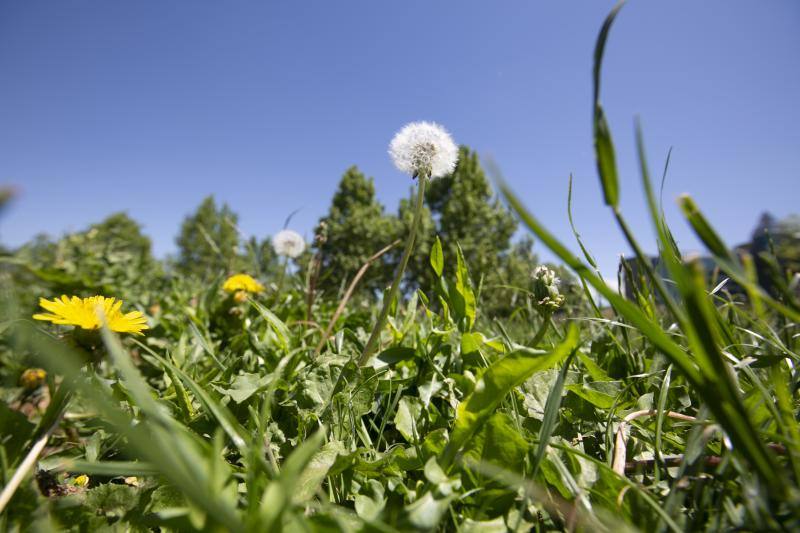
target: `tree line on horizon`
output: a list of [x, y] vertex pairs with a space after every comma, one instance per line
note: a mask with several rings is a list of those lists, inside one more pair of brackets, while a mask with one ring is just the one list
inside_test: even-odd
[[[53, 291], [112, 292], [135, 302], [155, 286], [177, 276], [204, 284], [237, 272], [247, 272], [269, 281], [281, 275], [282, 265], [268, 237], [242, 236], [238, 228], [238, 214], [225, 203], [219, 205], [211, 194], [183, 221], [177, 239], [178, 253], [161, 261], [153, 256], [151, 239], [142, 232], [141, 225], [124, 212], [115, 213], [82, 231], [66, 234], [55, 240], [41, 234], [11, 253], [17, 262], [27, 266], [27, 273], [49, 283]], [[454, 257], [460, 246], [476, 287], [493, 289], [484, 293], [484, 307], [494, 316], [508, 316], [533, 284], [531, 273], [539, 262], [530, 238], [513, 241], [518, 222], [495, 196], [475, 152], [462, 145], [457, 166], [452, 174], [433, 181], [425, 195], [425, 211], [405, 280], [406, 289], [429, 288], [434, 280], [428, 259], [434, 238], [440, 238], [445, 256]], [[353, 166], [344, 171], [327, 212], [320, 219], [308, 248], [295, 262], [294, 275], [307, 284], [312, 284], [316, 293], [336, 297], [341, 296], [358, 270], [376, 253], [407, 235], [412, 217], [411, 195], [401, 200], [396, 213], [390, 213], [376, 198], [374, 180]], [[399, 246], [395, 246], [372, 262], [357, 286], [354, 298], [372, 298], [388, 286], [400, 256]], [[562, 267], [558, 269], [561, 276], [570, 276]]]

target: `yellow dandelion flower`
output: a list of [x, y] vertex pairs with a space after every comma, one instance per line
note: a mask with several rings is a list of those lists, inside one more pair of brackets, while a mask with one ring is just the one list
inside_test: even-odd
[[39, 303], [48, 313], [34, 314], [33, 318], [37, 320], [49, 321], [55, 324], [77, 326], [84, 329], [91, 330], [99, 329], [104, 321], [110, 329], [117, 332], [142, 335], [142, 330], [149, 329], [146, 323], [146, 318], [139, 310], [123, 314], [120, 310], [123, 302], [114, 298], [107, 298], [103, 296], [96, 296], [85, 298], [80, 298], [76, 296], [69, 297], [64, 295], [51, 301], [41, 298]]
[[77, 486], [84, 487], [88, 485], [90, 480], [88, 476], [84, 474], [81, 474], [72, 480], [73, 484]]
[[234, 293], [238, 291], [245, 291], [251, 293], [258, 293], [264, 291], [264, 286], [247, 274], [237, 274], [228, 278], [223, 285], [223, 290], [230, 293]]
[[24, 371], [20, 377], [19, 382], [22, 387], [29, 390], [36, 389], [44, 383], [46, 376], [46, 371], [40, 368], [29, 368]]

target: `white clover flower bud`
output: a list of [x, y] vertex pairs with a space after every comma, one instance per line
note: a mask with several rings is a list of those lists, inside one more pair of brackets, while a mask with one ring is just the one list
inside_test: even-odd
[[305, 249], [306, 244], [302, 236], [295, 231], [286, 229], [281, 231], [274, 236], [272, 240], [273, 247], [278, 255], [287, 256], [291, 258], [295, 258], [301, 255]]
[[560, 294], [558, 286], [560, 281], [553, 270], [543, 265], [539, 265], [533, 272], [534, 284], [534, 296], [536, 305], [545, 311], [552, 312], [564, 305], [565, 297]]
[[458, 158], [458, 148], [447, 131], [441, 126], [435, 123], [425, 122], [415, 122], [406, 125], [395, 135], [390, 144], [389, 153], [396, 167], [403, 172], [414, 177], [424, 175], [430, 178], [442, 177], [453, 172]]

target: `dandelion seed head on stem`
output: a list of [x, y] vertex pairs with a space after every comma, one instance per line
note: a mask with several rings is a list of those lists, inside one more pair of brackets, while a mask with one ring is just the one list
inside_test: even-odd
[[286, 256], [292, 258], [296, 258], [302, 254], [305, 249], [306, 245], [305, 241], [301, 235], [293, 230], [285, 229], [276, 234], [272, 240], [273, 247], [278, 255]]
[[412, 176], [425, 175], [431, 178], [441, 177], [454, 172], [458, 157], [458, 148], [448, 132], [440, 125], [430, 122], [414, 122], [406, 125], [394, 136], [389, 147], [389, 153], [396, 167], [403, 172]]

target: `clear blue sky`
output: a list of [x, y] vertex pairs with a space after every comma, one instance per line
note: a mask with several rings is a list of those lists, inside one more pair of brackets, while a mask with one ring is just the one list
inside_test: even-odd
[[[159, 254], [171, 253], [181, 220], [210, 192], [239, 212], [242, 231], [261, 236], [276, 233], [291, 210], [300, 209], [291, 226], [308, 236], [326, 207], [344, 169], [355, 163], [375, 179], [379, 197], [393, 212], [412, 182], [393, 168], [385, 150], [393, 133], [407, 121], [432, 120], [445, 124], [457, 140], [492, 158], [532, 209], [551, 229], [573, 245], [565, 210], [568, 174], [574, 173], [576, 224], [606, 273], [614, 273], [618, 254], [628, 251], [602, 203], [590, 137], [591, 60], [596, 33], [613, 2], [597, 0], [552, 2], [467, 0], [251, 2], [187, 1], [0, 1], [0, 182], [17, 186], [19, 196], [0, 222], [0, 238], [5, 245], [18, 245], [41, 231], [55, 236], [81, 228], [121, 209], [143, 223]], [[603, 95], [617, 147], [621, 173], [623, 208], [652, 250], [651, 231], [645, 217], [634, 153], [633, 117], [642, 117], [651, 165], [659, 173], [669, 146], [675, 146], [665, 194], [667, 215], [686, 250], [698, 248], [673, 205], [678, 193], [691, 192], [731, 244], [747, 239], [762, 209], [780, 216], [800, 210], [800, 2], [793, 0], [739, 0], [669, 1], [631, 0], [616, 21], [607, 48]]]

